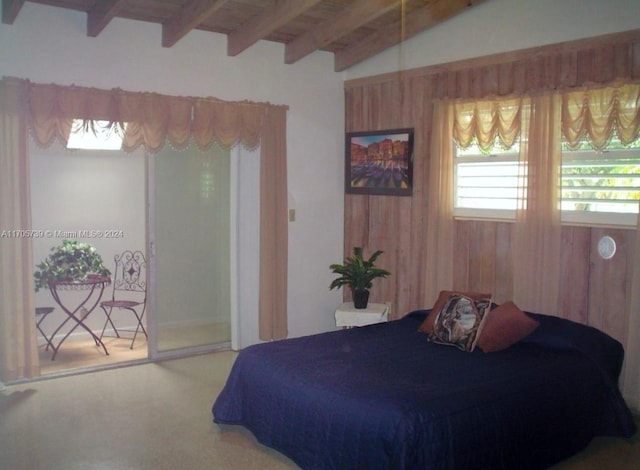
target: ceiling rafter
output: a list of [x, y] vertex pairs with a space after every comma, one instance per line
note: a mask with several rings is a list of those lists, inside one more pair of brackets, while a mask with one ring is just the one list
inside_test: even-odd
[[[317, 50], [334, 54], [334, 71], [340, 72], [468, 9], [487, 0], [0, 0], [2, 4], [2, 23], [13, 24], [18, 14], [25, 15], [23, 6], [28, 3], [36, 3], [86, 14], [87, 36], [96, 37], [116, 18], [153, 23], [162, 27], [162, 47], [172, 47], [192, 30], [221, 34], [227, 38], [227, 54], [234, 57], [261, 40], [276, 42], [284, 46], [284, 62], [291, 65]], [[199, 40], [206, 41], [206, 35], [199, 35]]]
[[205, 20], [213, 15], [230, 0], [219, 0], [215, 1], [207, 0], [191, 0], [179, 11], [181, 12], [162, 25], [162, 47], [171, 47], [176, 43], [190, 31], [198, 26]]
[[487, 0], [441, 0], [429, 4], [414, 11], [404, 19], [404, 32], [401, 18], [385, 27], [361, 41], [353, 44], [335, 53], [334, 71], [342, 71], [391, 47], [423, 31], [428, 29], [445, 20], [464, 11], [469, 8]]
[[291, 64], [311, 53], [336, 41], [361, 26], [366, 24], [399, 6], [401, 0], [360, 0], [343, 10], [338, 18], [326, 20], [313, 29], [299, 36], [285, 45], [285, 64]]
[[5, 24], [13, 24], [18, 14], [26, 0], [2, 0], [2, 22]]
[[229, 56], [236, 56], [259, 40], [264, 38], [282, 26], [311, 8], [320, 2], [320, 0], [283, 0], [275, 3], [274, 6], [266, 10], [259, 16], [251, 20], [232, 33], [228, 35], [227, 52]]
[[91, 37], [97, 37], [112, 19], [118, 15], [126, 1], [127, 0], [103, 0], [96, 3], [87, 13], [87, 34]]

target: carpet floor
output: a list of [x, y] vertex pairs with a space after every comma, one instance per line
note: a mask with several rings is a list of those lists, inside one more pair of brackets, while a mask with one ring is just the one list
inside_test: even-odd
[[[212, 422], [210, 408], [223, 386], [236, 356], [236, 352], [224, 351], [182, 359], [124, 367], [97, 372], [66, 376], [7, 386], [0, 394], [0, 469], [80, 470], [153, 469], [296, 469], [296, 465], [285, 456], [258, 443], [250, 433], [240, 426], [219, 426]], [[640, 436], [628, 440], [597, 438], [580, 454], [555, 466], [552, 470], [638, 470], [640, 461]]]

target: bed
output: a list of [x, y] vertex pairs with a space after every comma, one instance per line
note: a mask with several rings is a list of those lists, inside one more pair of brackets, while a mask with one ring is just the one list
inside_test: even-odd
[[596, 329], [556, 317], [526, 313], [540, 324], [536, 330], [507, 349], [487, 354], [478, 348], [470, 352], [427, 340], [418, 329], [430, 310], [420, 310], [391, 322], [250, 346], [239, 353], [224, 387], [212, 407], [215, 423], [241, 425], [249, 429], [258, 441], [285, 454], [304, 469], [544, 469], [584, 448], [594, 436], [631, 436], [637, 430], [632, 417], [617, 386], [624, 352], [620, 343]]

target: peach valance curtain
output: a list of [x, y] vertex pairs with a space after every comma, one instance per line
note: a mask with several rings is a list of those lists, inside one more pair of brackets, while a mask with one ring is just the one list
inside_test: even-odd
[[640, 127], [640, 84], [628, 84], [617, 87], [596, 88], [564, 93], [562, 97], [562, 132], [565, 139], [574, 148], [584, 137], [588, 138], [592, 146], [597, 149], [603, 148], [610, 139], [615, 131], [622, 143], [627, 145], [638, 138]]
[[142, 145], [149, 151], [155, 152], [168, 142], [176, 148], [184, 148], [192, 137], [201, 149], [209, 147], [214, 141], [226, 149], [239, 143], [248, 148], [257, 148], [264, 130], [266, 111], [274, 105], [249, 102], [229, 102], [211, 98], [178, 97], [142, 92], [129, 92], [117, 89], [105, 90], [73, 86], [28, 83], [29, 123], [35, 141], [41, 146], [49, 146], [55, 139], [66, 144], [74, 119], [106, 121], [111, 126], [125, 127], [123, 149], [130, 152]]
[[[553, 94], [557, 100], [551, 111], [560, 113], [559, 128], [564, 139], [569, 145], [575, 148], [585, 137], [596, 150], [604, 147], [615, 132], [623, 144], [629, 144], [638, 138], [640, 127], [640, 84], [626, 84], [615, 87], [603, 87]], [[460, 146], [465, 148], [475, 141], [485, 150], [491, 147], [497, 138], [504, 147], [511, 147], [522, 130], [523, 107], [530, 106], [531, 100], [537, 100], [535, 96], [531, 98], [527, 97], [502, 98], [490, 100], [453, 102], [454, 110], [453, 137]]]

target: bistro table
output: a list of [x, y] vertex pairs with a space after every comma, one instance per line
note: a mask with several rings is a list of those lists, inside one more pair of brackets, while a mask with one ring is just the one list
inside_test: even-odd
[[[54, 300], [61, 308], [66, 313], [67, 317], [56, 329], [51, 336], [51, 347], [53, 351], [53, 355], [51, 359], [54, 360], [63, 342], [79, 327], [89, 333], [94, 340], [96, 345], [102, 347], [106, 355], [110, 355], [109, 354], [105, 345], [99, 337], [86, 325], [85, 321], [94, 310], [101, 300], [104, 290], [111, 282], [110, 277], [106, 276], [101, 276], [91, 275], [85, 280], [78, 281], [64, 280], [49, 281], [48, 286]], [[62, 291], [72, 291], [82, 293], [79, 301], [76, 306], [65, 304], [60, 294]], [[58, 333], [69, 321], [73, 321], [73, 326], [62, 338], [55, 346], [54, 339]], [[72, 300], [67, 298], [66, 302], [68, 303]]]

